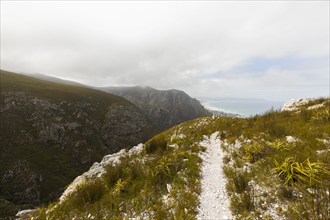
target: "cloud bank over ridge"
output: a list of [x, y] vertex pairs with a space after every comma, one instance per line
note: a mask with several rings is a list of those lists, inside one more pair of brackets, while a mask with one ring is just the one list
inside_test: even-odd
[[95, 86], [124, 85], [147, 85], [162, 89], [174, 88], [186, 90], [190, 95], [199, 96], [279, 99], [283, 100], [293, 97], [304, 97], [329, 95], [329, 1], [251, 2], [229, 2], [225, 1], [213, 2], [148, 2], [112, 2], [72, 1], [20, 2], [1, 1], [1, 68], [21, 72], [36, 72], [73, 80]]

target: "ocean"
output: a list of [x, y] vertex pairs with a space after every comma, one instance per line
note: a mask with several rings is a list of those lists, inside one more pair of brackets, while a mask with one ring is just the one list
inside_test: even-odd
[[209, 109], [238, 114], [246, 116], [251, 116], [264, 113], [272, 109], [272, 108], [275, 110], [279, 109], [283, 106], [284, 102], [276, 101], [261, 100], [251, 99], [219, 99], [221, 100], [201, 101], [201, 103], [204, 107]]

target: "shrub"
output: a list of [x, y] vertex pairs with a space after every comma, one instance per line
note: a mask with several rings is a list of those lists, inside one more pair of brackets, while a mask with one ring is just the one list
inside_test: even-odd
[[279, 123], [275, 121], [272, 121], [269, 126], [270, 126], [269, 128], [269, 132], [270, 134], [275, 136], [276, 137], [281, 137], [285, 136], [287, 132], [286, 130], [286, 126], [283, 124]]
[[166, 150], [167, 144], [167, 140], [165, 135], [164, 134], [160, 134], [154, 137], [146, 143], [146, 152], [149, 154], [158, 152], [162, 152], [162, 151]]
[[103, 181], [100, 179], [96, 179], [87, 182], [79, 186], [76, 193], [74, 194], [73, 195], [73, 199], [72, 204], [75, 204], [77, 208], [78, 207], [84, 204], [92, 204], [100, 200], [106, 191], [106, 188]]
[[279, 151], [288, 150], [289, 148], [289, 146], [285, 144], [285, 142], [277, 140], [278, 141], [272, 142], [266, 142], [266, 145], [274, 149]]
[[287, 217], [290, 219], [315, 219], [326, 220], [330, 219], [330, 209], [329, 211], [330, 203], [330, 197], [326, 189], [317, 187], [312, 189], [307, 190], [301, 189], [300, 191], [302, 194], [302, 199], [296, 200], [294, 200], [292, 205], [289, 208]]
[[245, 145], [244, 148], [245, 154], [244, 159], [250, 162], [255, 162], [261, 158], [262, 158], [263, 154], [263, 147], [259, 144], [255, 144], [251, 145]]
[[329, 108], [324, 108], [326, 109], [318, 110], [314, 111], [313, 114], [312, 119], [315, 120], [325, 120], [329, 121], [330, 119], [330, 112]]
[[126, 163], [124, 164], [122, 160], [122, 164], [118, 165], [112, 166], [111, 165], [105, 166], [106, 173], [103, 176], [103, 178], [109, 188], [113, 187], [120, 178], [125, 178], [124, 174], [126, 174], [123, 171], [123, 167], [128, 166], [128, 164]]
[[117, 196], [121, 194], [124, 190], [126, 187], [128, 183], [126, 180], [122, 180], [121, 177], [116, 183], [113, 189], [113, 192], [115, 196]]
[[249, 179], [248, 175], [250, 175], [245, 171], [239, 171], [227, 166], [225, 166], [224, 169], [224, 173], [228, 179], [228, 183], [229, 182], [232, 184], [227, 184], [227, 190], [230, 192], [242, 193], [247, 190], [248, 186]]
[[233, 214], [238, 215], [238, 214], [242, 215], [243, 218], [238, 218], [241, 219], [253, 219], [251, 218], [247, 218], [254, 209], [255, 208], [252, 197], [249, 192], [245, 192], [239, 195], [234, 195], [231, 199], [231, 201], [230, 208], [233, 213]]
[[155, 178], [156, 182], [163, 183], [164, 183], [168, 180], [171, 175], [171, 166], [173, 165], [172, 161], [168, 157], [164, 156], [158, 163], [155, 168], [153, 172], [152, 171], [152, 176]]

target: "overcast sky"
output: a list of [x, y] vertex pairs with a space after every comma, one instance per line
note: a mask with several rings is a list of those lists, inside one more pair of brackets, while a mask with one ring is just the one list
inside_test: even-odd
[[88, 1], [79, 2], [75, 1], [1, 1], [1, 69], [19, 72], [40, 73], [96, 86], [146, 85], [161, 89], [178, 88], [195, 97], [218, 97], [259, 98], [271, 100], [287, 100], [293, 98], [322, 96], [329, 95], [329, 1], [233, 1], [214, 1], [150, 2], [126, 1], [122, 2]]

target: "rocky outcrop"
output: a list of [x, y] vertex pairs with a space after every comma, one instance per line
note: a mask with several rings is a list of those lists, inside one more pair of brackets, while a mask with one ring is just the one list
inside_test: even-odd
[[311, 101], [315, 100], [314, 99], [306, 98], [302, 99], [297, 99], [299, 100], [292, 99], [284, 103], [282, 108], [281, 111], [293, 111], [298, 110], [298, 108], [307, 104]]
[[37, 211], [37, 209], [25, 209], [27, 210], [22, 210], [17, 213], [15, 217], [16, 217], [16, 220], [24, 220], [29, 219], [30, 214], [31, 214]]
[[305, 109], [308, 110], [312, 110], [324, 107], [330, 104], [330, 98], [329, 96], [322, 99], [324, 99], [324, 102], [317, 104], [310, 104], [319, 99], [315, 98], [307, 98], [297, 99], [299, 100], [292, 99], [288, 101], [285, 103], [284, 104], [281, 110], [282, 111], [296, 111], [300, 109], [300, 108], [304, 106], [309, 106]]
[[65, 186], [81, 173], [87, 170], [95, 161], [99, 161], [103, 156], [147, 140], [154, 134], [155, 130], [144, 114], [136, 107], [123, 98], [99, 91], [87, 88], [49, 82], [17, 74], [1, 71], [1, 100], [0, 105], [1, 120], [0, 129], [1, 133], [0, 144], [0, 198], [4, 199], [17, 205], [36, 205], [47, 202], [59, 196]]
[[128, 100], [137, 106], [160, 130], [164, 130], [182, 122], [185, 121], [200, 117], [213, 115], [203, 107], [198, 100], [192, 98], [188, 95], [182, 91], [178, 90], [157, 90], [150, 87], [138, 87], [114, 87], [98, 88], [104, 91], [121, 96]]
[[61, 203], [65, 201], [68, 197], [75, 193], [79, 185], [83, 184], [87, 181], [101, 177], [106, 171], [105, 167], [110, 166], [116, 165], [116, 164], [120, 163], [120, 158], [128, 155], [129, 156], [134, 154], [138, 154], [142, 152], [144, 148], [144, 144], [137, 144], [139, 145], [135, 146], [128, 151], [126, 151], [123, 149], [116, 153], [104, 156], [100, 163], [96, 162], [92, 165], [88, 171], [77, 177], [75, 179], [63, 193], [59, 199], [59, 203]]

